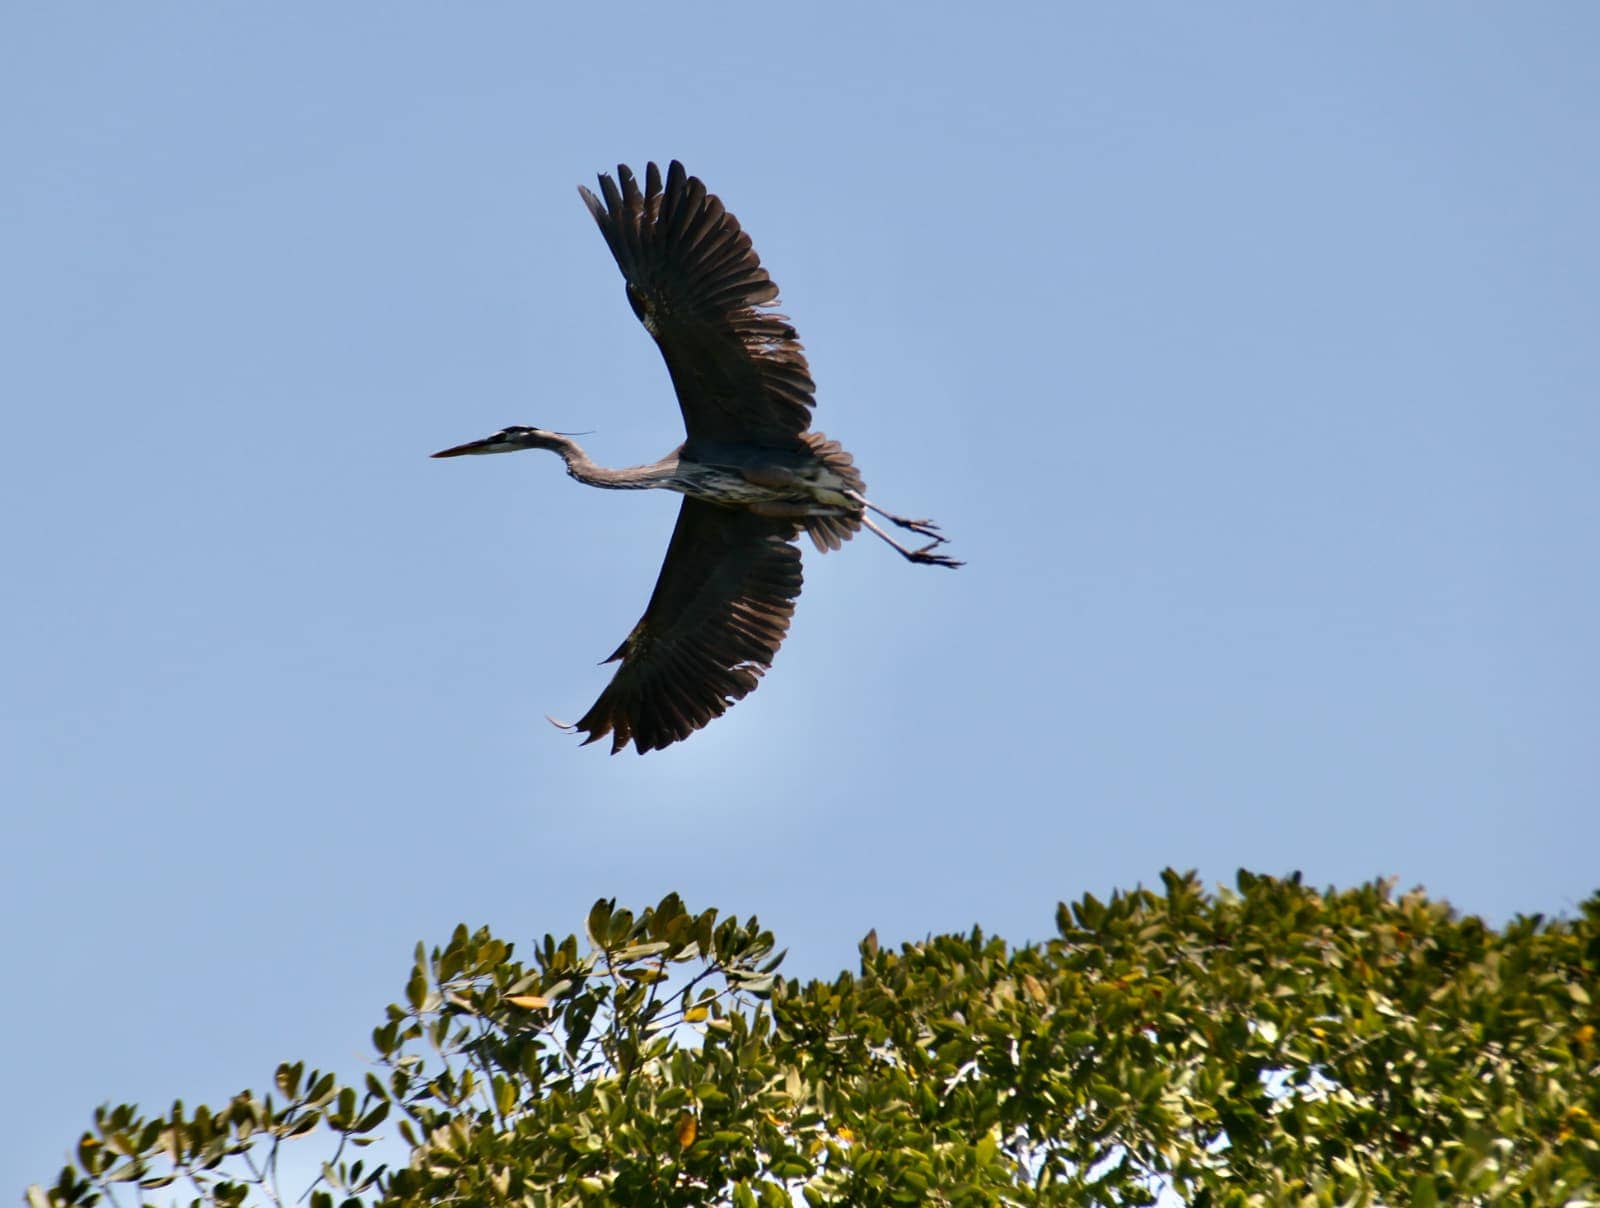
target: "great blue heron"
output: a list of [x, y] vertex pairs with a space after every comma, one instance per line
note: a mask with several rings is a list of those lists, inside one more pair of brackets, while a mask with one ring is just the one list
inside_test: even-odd
[[[520, 425], [431, 455], [439, 458], [540, 448], [559, 454], [572, 478], [589, 485], [617, 489], [664, 488], [685, 496], [655, 588], [642, 619], [606, 662], [622, 661], [610, 684], [573, 728], [587, 734], [585, 745], [611, 733], [613, 755], [632, 741], [640, 754], [685, 738], [754, 690], [786, 634], [803, 578], [795, 540], [803, 527], [819, 551], [837, 549], [863, 524], [913, 562], [954, 568], [962, 564], [934, 551], [945, 540], [934, 523], [891, 514], [865, 499], [863, 481], [848, 452], [810, 427], [814, 385], [794, 327], [772, 309], [779, 293], [736, 218], [675, 160], [663, 178], [654, 162], [647, 166], [643, 192], [628, 167], [598, 177], [603, 200], [579, 188], [624, 277], [629, 304], [664, 354], [689, 439], [656, 463], [619, 469], [600, 467], [567, 435]], [[870, 511], [929, 540], [917, 549], [900, 544], [866, 514]]]

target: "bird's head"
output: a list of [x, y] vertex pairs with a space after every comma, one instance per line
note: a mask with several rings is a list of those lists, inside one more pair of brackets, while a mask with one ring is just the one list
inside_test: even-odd
[[510, 426], [485, 438], [445, 449], [430, 455], [435, 458], [501, 453], [532, 448], [556, 449], [566, 442], [561, 434], [524, 426]]

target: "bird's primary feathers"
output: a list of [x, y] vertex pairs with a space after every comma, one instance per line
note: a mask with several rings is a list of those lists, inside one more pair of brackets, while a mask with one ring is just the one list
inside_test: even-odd
[[584, 187], [579, 190], [623, 274], [629, 304], [660, 347], [676, 390], [691, 448], [700, 442], [796, 449], [812, 418], [814, 384], [796, 332], [784, 316], [768, 309], [777, 302], [778, 291], [736, 219], [674, 160], [664, 186], [655, 164], [648, 165], [643, 193], [629, 168], [618, 166], [619, 187], [608, 174], [598, 177], [604, 201]]
[[[628, 167], [599, 177], [600, 195], [579, 189], [625, 279], [628, 301], [662, 352], [676, 391], [687, 434], [685, 443], [657, 463], [617, 470], [596, 466], [569, 437], [521, 426], [434, 455], [443, 457], [543, 447], [562, 455], [572, 476], [591, 485], [625, 489], [660, 487], [685, 495], [658, 581], [643, 616], [608, 661], [621, 661], [612, 681], [575, 727], [592, 743], [610, 735], [613, 754], [632, 742], [641, 754], [685, 738], [753, 690], [785, 637], [803, 579], [796, 537], [803, 528], [819, 550], [837, 549], [864, 525], [913, 561], [954, 567], [960, 564], [932, 550], [944, 540], [931, 522], [894, 516], [871, 504], [849, 454], [821, 434], [809, 431], [814, 387], [802, 348], [788, 319], [772, 310], [779, 293], [734, 216], [675, 160], [663, 178], [654, 162], [647, 166], [643, 190]], [[915, 551], [899, 544], [865, 514], [869, 510], [931, 540]]]

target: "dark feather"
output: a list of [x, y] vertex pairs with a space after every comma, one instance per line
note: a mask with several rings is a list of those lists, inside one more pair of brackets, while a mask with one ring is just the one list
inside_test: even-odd
[[[819, 432], [806, 432], [802, 438], [814, 457], [843, 480], [849, 488], [863, 496], [866, 491], [864, 480], [853, 462], [853, 458], [837, 441], [831, 440]], [[836, 516], [809, 516], [804, 522], [815, 547], [822, 553], [838, 549], [860, 529], [861, 521], [859, 515], [840, 515]]]
[[686, 497], [654, 591], [641, 621], [607, 661], [622, 660], [614, 678], [576, 727], [587, 734], [586, 744], [611, 734], [613, 755], [632, 741], [640, 755], [683, 739], [755, 689], [786, 634], [802, 582], [800, 551], [791, 543], [797, 532], [796, 522], [763, 517]]
[[599, 175], [600, 196], [579, 187], [626, 281], [630, 304], [662, 350], [678, 397], [692, 451], [697, 441], [732, 442], [776, 448], [798, 448], [800, 435], [809, 427], [814, 388], [802, 347], [787, 319], [771, 310], [779, 293], [736, 219], [674, 160], [663, 184], [658, 166], [649, 163], [643, 193], [630, 169], [619, 165], [616, 181], [608, 174]]

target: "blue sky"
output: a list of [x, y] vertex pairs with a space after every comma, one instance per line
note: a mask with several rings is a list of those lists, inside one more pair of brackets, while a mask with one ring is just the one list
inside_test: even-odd
[[[98, 1101], [217, 1100], [296, 1058], [354, 1073], [416, 942], [486, 922], [511, 939], [575, 930], [596, 896], [760, 914], [802, 976], [837, 973], [869, 927], [891, 942], [978, 923], [1018, 941], [1047, 936], [1057, 900], [1152, 880], [1168, 863], [1225, 881], [1239, 865], [1342, 884], [1390, 874], [1489, 916], [1569, 910], [1597, 887], [1600, 460], [1600, 77], [1592, 70], [1600, 12], [1588, 5], [1095, 6], [925, 7], [914, 21], [873, 5], [636, 7], [11, 5], [0, 24], [0, 380], [10, 461], [0, 486], [6, 561], [0, 713], [4, 1068], [19, 1117], [0, 1136], [0, 1185], [51, 1177]], [[682, 439], [667, 376], [573, 187], [616, 163], [679, 157], [749, 229], [807, 346], [820, 394], [816, 425], [852, 449], [880, 503], [943, 522], [965, 570], [914, 568], [871, 539], [807, 564], [792, 634], [760, 691], [687, 743], [644, 758], [581, 748], [542, 719], [582, 713], [648, 596], [678, 506], [674, 497], [581, 489], [545, 454], [436, 463], [426, 453], [516, 422], [579, 431], [604, 463], [651, 461]]]

